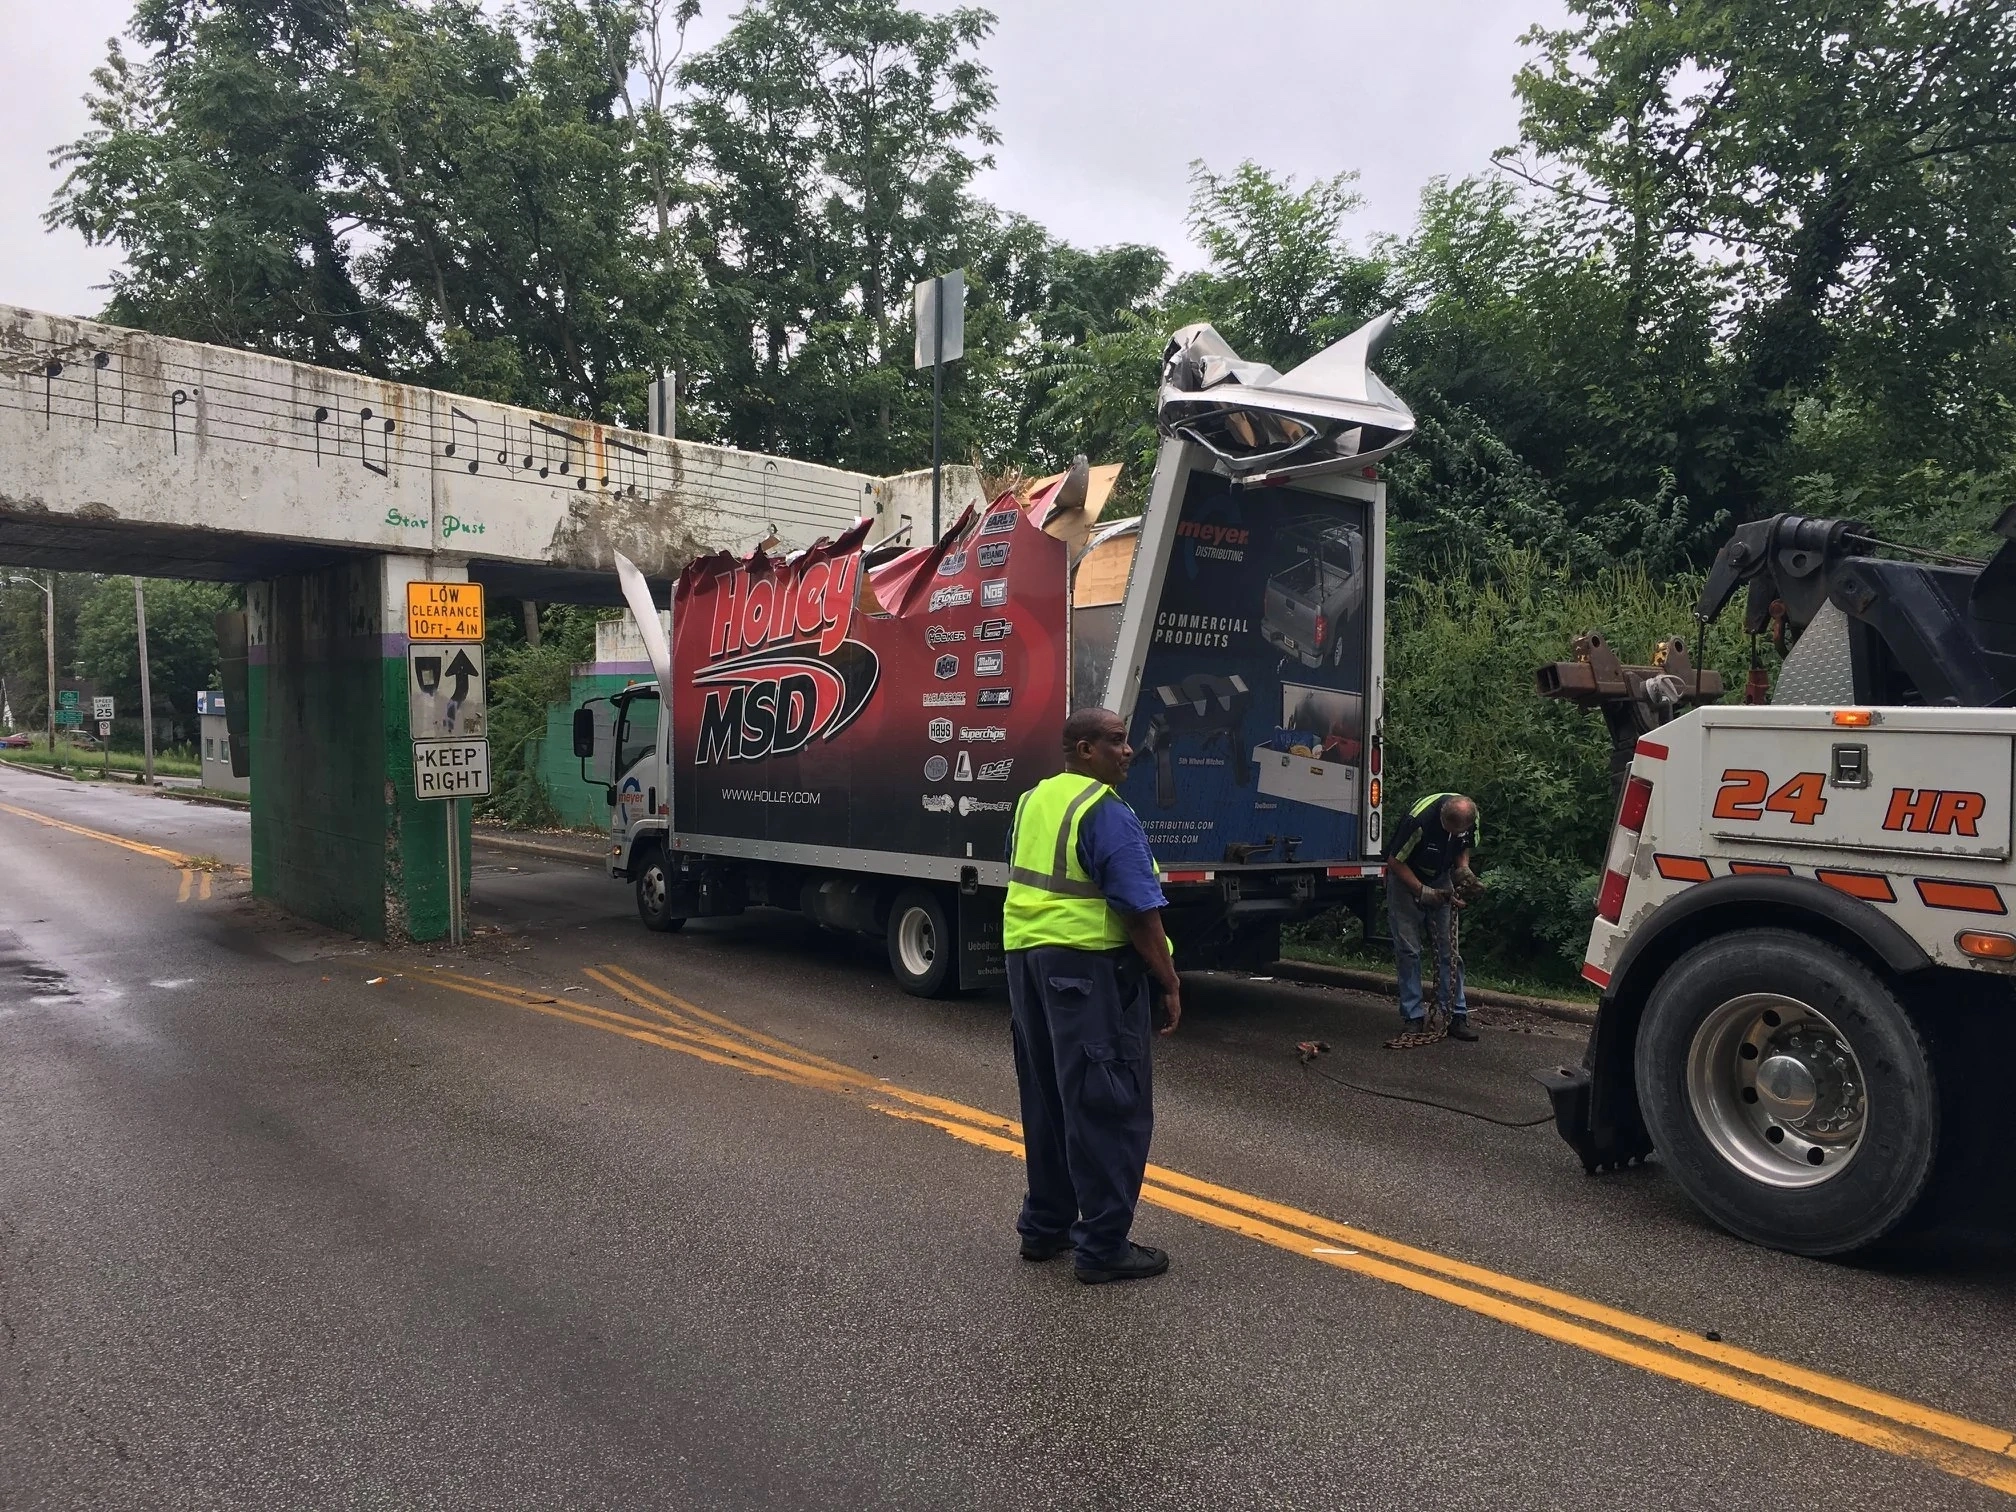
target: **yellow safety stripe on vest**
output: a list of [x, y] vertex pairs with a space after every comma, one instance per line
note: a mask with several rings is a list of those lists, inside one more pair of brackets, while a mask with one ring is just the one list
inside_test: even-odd
[[[1056, 894], [1075, 897], [1104, 898], [1103, 894], [1094, 882], [1071, 879], [1068, 874], [1067, 849], [1073, 830], [1073, 822], [1080, 810], [1096, 798], [1111, 792], [1106, 784], [1093, 777], [1086, 789], [1077, 795], [1066, 808], [1059, 829], [1052, 870], [1047, 874], [1010, 864], [1010, 881]], [[1011, 832], [1009, 851], [1011, 858], [1017, 854], [1019, 824], [1023, 802], [1029, 795], [1027, 791], [1018, 799]]]

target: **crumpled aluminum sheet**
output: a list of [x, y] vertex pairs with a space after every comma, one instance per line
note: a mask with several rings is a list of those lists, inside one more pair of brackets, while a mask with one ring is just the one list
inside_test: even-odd
[[1342, 461], [1375, 462], [1411, 439], [1416, 423], [1408, 406], [1370, 370], [1369, 359], [1397, 314], [1389, 310], [1284, 375], [1266, 364], [1242, 360], [1212, 326], [1201, 322], [1176, 331], [1165, 350], [1157, 422], [1163, 433], [1191, 440], [1212, 453], [1229, 471], [1240, 473], [1321, 466]]

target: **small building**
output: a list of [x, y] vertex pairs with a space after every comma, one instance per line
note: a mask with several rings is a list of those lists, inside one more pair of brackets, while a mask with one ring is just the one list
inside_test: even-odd
[[249, 777], [233, 776], [225, 709], [225, 696], [220, 690], [198, 693], [197, 710], [200, 729], [202, 784], [206, 789], [249, 796], [250, 788]]

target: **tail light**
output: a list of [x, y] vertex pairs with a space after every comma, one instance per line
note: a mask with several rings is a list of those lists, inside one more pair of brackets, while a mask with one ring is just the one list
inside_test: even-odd
[[1597, 915], [1604, 923], [1619, 923], [1629, 885], [1630, 868], [1649, 808], [1653, 785], [1647, 778], [1633, 776], [1627, 784], [1620, 807], [1597, 900]]
[[1320, 647], [1327, 642], [1329, 634], [1329, 623], [1326, 617], [1320, 613], [1316, 616], [1314, 634], [1316, 646]]
[[1651, 781], [1635, 776], [1629, 779], [1622, 801], [1617, 822], [1618, 826], [1635, 834], [1642, 831], [1653, 788]]

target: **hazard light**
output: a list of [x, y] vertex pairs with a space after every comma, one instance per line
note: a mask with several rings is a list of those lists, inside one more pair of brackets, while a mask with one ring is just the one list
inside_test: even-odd
[[2016, 937], [2005, 933], [1981, 931], [1962, 931], [1956, 937], [1956, 944], [1962, 952], [1977, 959], [2007, 961], [2016, 959]]

